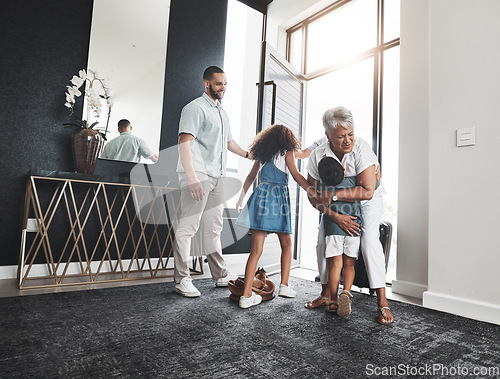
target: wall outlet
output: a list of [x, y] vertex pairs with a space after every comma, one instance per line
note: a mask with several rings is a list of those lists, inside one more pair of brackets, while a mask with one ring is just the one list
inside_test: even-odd
[[38, 223], [36, 218], [28, 218], [27, 223], [26, 231], [29, 232], [38, 232]]

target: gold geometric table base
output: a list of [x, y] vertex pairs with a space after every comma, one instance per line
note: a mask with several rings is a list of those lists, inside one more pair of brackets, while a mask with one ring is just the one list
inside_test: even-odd
[[[75, 179], [70, 175], [44, 176], [41, 171], [29, 175], [26, 188], [18, 277], [19, 288], [23, 289], [158, 278], [173, 276], [173, 227], [177, 220], [179, 209], [179, 189], [158, 186], [108, 182], [96, 180]], [[192, 271], [194, 275], [203, 275], [201, 238], [197, 234], [192, 242]], [[36, 219], [36, 231], [28, 232], [28, 218]]]

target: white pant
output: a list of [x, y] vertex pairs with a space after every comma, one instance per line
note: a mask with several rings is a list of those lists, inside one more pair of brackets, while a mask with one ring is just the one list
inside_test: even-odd
[[[370, 285], [370, 288], [375, 289], [385, 287], [385, 259], [382, 246], [379, 239], [379, 227], [381, 220], [383, 209], [383, 197], [377, 190], [372, 199], [361, 202], [362, 210], [361, 252], [362, 252], [365, 264]], [[328, 264], [325, 255], [325, 237], [323, 224], [322, 220], [319, 227], [317, 245], [316, 249], [317, 253], [318, 270], [320, 275], [321, 284], [328, 284]]]
[[203, 239], [202, 245], [207, 258], [210, 270], [213, 278], [218, 279], [226, 276], [228, 272], [226, 264], [222, 256], [221, 242], [220, 237], [223, 225], [223, 213], [224, 203], [222, 178], [212, 178], [200, 172], [195, 172], [202, 185], [205, 194], [201, 200], [197, 201], [193, 200], [190, 193], [185, 173], [179, 173], [179, 179], [181, 186], [181, 199], [180, 203], [181, 213], [180, 217], [175, 228], [174, 253], [174, 278], [176, 283], [179, 283], [183, 277], [190, 277], [189, 263], [191, 259], [191, 240], [198, 230], [201, 224], [202, 239]]

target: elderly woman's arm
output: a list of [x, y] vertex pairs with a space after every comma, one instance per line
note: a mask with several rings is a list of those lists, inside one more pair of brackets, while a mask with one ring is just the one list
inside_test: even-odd
[[357, 186], [352, 188], [336, 190], [336, 195], [338, 200], [347, 201], [354, 201], [369, 200], [373, 198], [374, 192], [376, 188], [376, 168], [374, 164], [357, 175]]
[[[347, 233], [351, 236], [359, 236], [360, 229], [360, 225], [355, 222], [356, 218], [355, 216], [345, 215], [337, 213], [331, 210], [328, 206], [321, 202], [317, 199], [313, 197], [308, 197], [309, 201], [311, 205], [324, 214], [329, 217], [335, 222]], [[311, 177], [309, 174], [307, 180], [310, 185], [317, 189], [319, 181]]]

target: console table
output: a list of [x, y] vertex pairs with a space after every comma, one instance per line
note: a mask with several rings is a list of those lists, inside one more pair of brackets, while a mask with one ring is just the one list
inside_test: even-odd
[[[21, 289], [157, 278], [173, 276], [173, 227], [178, 217], [180, 189], [163, 185], [159, 179], [142, 183], [131, 183], [128, 177], [114, 176], [102, 176], [42, 170], [32, 170], [27, 176], [18, 276], [18, 282]], [[201, 238], [197, 235], [192, 242], [192, 270], [194, 275], [203, 273]]]

